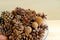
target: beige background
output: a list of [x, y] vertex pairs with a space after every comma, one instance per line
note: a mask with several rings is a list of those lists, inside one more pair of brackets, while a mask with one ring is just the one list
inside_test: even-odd
[[9, 10], [8, 11], [13, 9], [18, 6], [23, 8], [28, 9], [29, 8], [37, 11], [38, 12], [43, 12], [47, 14], [48, 15], [47, 18], [50, 19], [55, 20], [53, 19], [58, 20], [56, 19], [60, 20], [60, 0], [0, 0], [0, 12], [5, 10]]
[[47, 22], [47, 23], [49, 27], [48, 26], [49, 30], [48, 35], [46, 39], [47, 40], [60, 40], [60, 20], [50, 20], [48, 21]]

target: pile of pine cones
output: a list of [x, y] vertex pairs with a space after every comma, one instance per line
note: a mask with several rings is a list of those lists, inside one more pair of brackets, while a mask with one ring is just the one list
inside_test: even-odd
[[[46, 19], [46, 15], [43, 14], [45, 13], [41, 14], [43, 15], [36, 13], [36, 11], [28, 9], [26, 10], [19, 7], [16, 7], [15, 9], [11, 11], [12, 12], [6, 11], [2, 12], [0, 19], [0, 38], [1, 40], [37, 40], [42, 40], [42, 39], [44, 36], [45, 30], [48, 30], [48, 26], [45, 24], [44, 23], [44, 19]], [[2, 38], [2, 39], [1, 38], [2, 37], [4, 37], [5, 39]]]

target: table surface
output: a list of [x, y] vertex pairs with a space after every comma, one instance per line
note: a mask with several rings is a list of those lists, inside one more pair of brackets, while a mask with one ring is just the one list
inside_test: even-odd
[[60, 40], [60, 20], [51, 20], [47, 21], [47, 22], [49, 30], [48, 35], [46, 39], [47, 40]]

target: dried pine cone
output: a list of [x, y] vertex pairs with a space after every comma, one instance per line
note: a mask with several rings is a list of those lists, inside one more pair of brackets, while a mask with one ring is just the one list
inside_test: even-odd
[[[45, 16], [47, 15], [42, 14], [44, 15], [38, 14], [37, 15], [36, 11], [28, 9], [26, 10], [19, 7], [18, 7], [13, 10], [11, 11], [13, 12], [6, 11], [2, 12], [0, 19], [0, 33], [1, 35], [5, 35], [6, 37], [6, 39], [4, 40], [42, 40], [44, 36], [45, 30], [48, 30], [48, 26], [43, 23], [44, 22], [44, 18], [47, 18]], [[43, 24], [44, 24], [44, 25], [43, 26]], [[4, 36], [4, 38], [5, 38], [5, 37]]]

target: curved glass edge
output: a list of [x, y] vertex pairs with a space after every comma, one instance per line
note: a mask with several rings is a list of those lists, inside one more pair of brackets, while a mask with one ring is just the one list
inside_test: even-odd
[[50, 31], [46, 30], [44, 36], [42, 40], [46, 40], [47, 36], [48, 36], [48, 32]]

